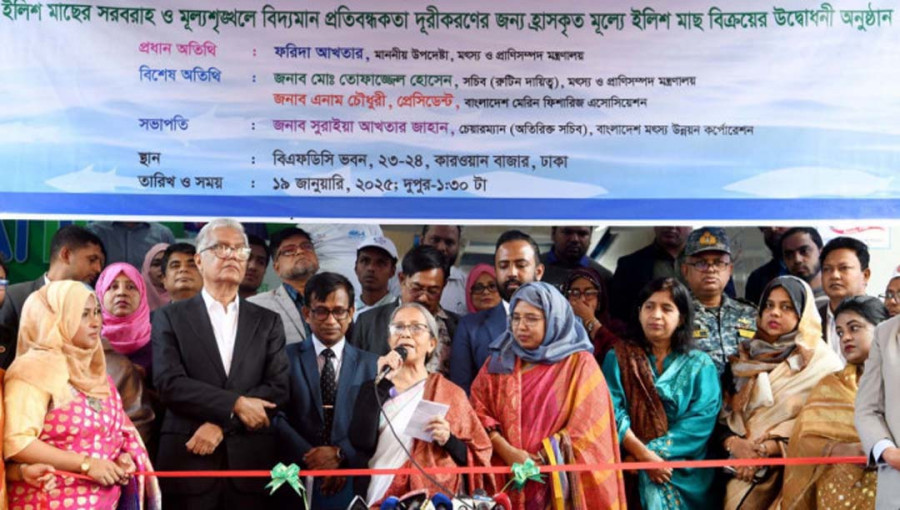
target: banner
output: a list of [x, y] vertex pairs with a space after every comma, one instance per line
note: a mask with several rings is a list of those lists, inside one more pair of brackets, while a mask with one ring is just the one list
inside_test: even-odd
[[0, 110], [1, 214], [211, 216], [391, 219], [730, 220], [891, 218], [897, 215], [900, 117], [896, 91], [900, 70], [894, 57], [900, 41], [892, 2], [849, 0], [830, 2], [621, 2], [381, 2], [377, 3], [208, 1], [41, 3], [28, 0], [2, 0], [0, 16]]

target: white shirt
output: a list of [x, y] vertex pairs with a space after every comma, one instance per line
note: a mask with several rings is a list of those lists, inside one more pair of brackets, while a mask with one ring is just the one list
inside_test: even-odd
[[[337, 384], [339, 377], [345, 342], [345, 338], [343, 338], [330, 348], [334, 353], [333, 363], [335, 370], [335, 383]], [[327, 347], [313, 334], [312, 338], [317, 361], [317, 365], [320, 376], [324, 367], [325, 359], [322, 355], [322, 353]]]
[[231, 367], [236, 336], [238, 323], [239, 301], [237, 294], [232, 302], [225, 306], [217, 301], [203, 288], [200, 293], [205, 303], [215, 337], [216, 342], [225, 371], [228, 376]]
[[452, 266], [450, 271], [448, 280], [445, 287], [444, 287], [440, 304], [444, 310], [453, 312], [461, 316], [465, 315], [469, 313], [466, 301], [466, 283], [468, 276], [467, 272], [461, 269], [456, 266]]
[[354, 321], [358, 318], [361, 313], [376, 307], [388, 304], [392, 302], [398, 298], [389, 292], [378, 301], [372, 305], [368, 305], [364, 303], [360, 297], [355, 298], [355, 311], [353, 317]]
[[826, 324], [823, 325], [823, 329], [827, 332], [829, 346], [836, 352], [843, 366], [846, 366], [846, 360], [842, 352], [840, 338], [837, 332], [835, 317], [832, 312], [830, 305], [826, 305]]

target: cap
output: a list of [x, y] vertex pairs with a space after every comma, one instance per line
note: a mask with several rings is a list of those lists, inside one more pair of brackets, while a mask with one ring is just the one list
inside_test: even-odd
[[724, 229], [716, 227], [702, 227], [691, 232], [686, 242], [685, 253], [686, 256], [691, 256], [708, 251], [718, 251], [732, 255], [729, 239]]
[[387, 252], [393, 259], [398, 260], [398, 255], [397, 250], [393, 242], [388, 238], [384, 236], [370, 236], [361, 241], [357, 248], [357, 252], [365, 248], [378, 248]]

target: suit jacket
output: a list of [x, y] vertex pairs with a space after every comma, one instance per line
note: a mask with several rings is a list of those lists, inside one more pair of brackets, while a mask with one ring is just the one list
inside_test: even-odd
[[[290, 373], [289, 396], [288, 403], [272, 422], [278, 438], [279, 461], [288, 464], [294, 463], [303, 466], [303, 456], [314, 447], [322, 446], [320, 435], [324, 422], [324, 416], [320, 385], [320, 375], [312, 337], [300, 343], [286, 347]], [[358, 349], [345, 341], [338, 382], [330, 444], [340, 448], [346, 459], [344, 467], [348, 467], [357, 454], [348, 437], [348, 432], [355, 403], [362, 383], [374, 380], [378, 356]], [[352, 498], [352, 484], [349, 480], [342, 492], [330, 497], [323, 496], [319, 491], [319, 483], [315, 486], [312, 497], [312, 508], [346, 508]], [[298, 508], [299, 498], [285, 498], [294, 500], [294, 508]]]
[[7, 369], [14, 359], [17, 345], [17, 336], [22, 309], [27, 298], [35, 291], [39, 290], [45, 284], [44, 275], [33, 281], [20, 283], [9, 286], [3, 303], [0, 307], [0, 323], [3, 327], [0, 333], [0, 368]]
[[[887, 439], [897, 444], [900, 439], [900, 369], [900, 315], [878, 325], [859, 385], [855, 406], [856, 426], [864, 450], [869, 458], [870, 466], [875, 463], [873, 448], [881, 439]], [[876, 507], [880, 509], [896, 508], [900, 499], [900, 472], [883, 462], [878, 465], [878, 488], [876, 498]]]
[[492, 341], [500, 336], [507, 328], [507, 314], [502, 302], [493, 308], [463, 317], [460, 321], [455, 334], [451, 348], [450, 380], [469, 393], [471, 384], [480, 369], [489, 356], [488, 346]]
[[283, 285], [279, 285], [273, 290], [262, 293], [248, 298], [248, 301], [279, 314], [285, 329], [286, 344], [293, 344], [302, 342], [307, 336], [305, 326], [299, 311], [285, 289]]
[[[381, 356], [386, 354], [391, 350], [388, 343], [390, 319], [393, 312], [400, 306], [399, 298], [392, 302], [366, 311], [359, 315], [350, 332], [350, 342], [358, 348]], [[446, 324], [451, 339], [454, 338], [460, 319], [458, 315], [452, 312], [444, 310], [447, 316]]]
[[[279, 315], [241, 299], [232, 365], [226, 375], [202, 293], [190, 299], [173, 303], [156, 311], [152, 331], [154, 382], [166, 411], [161, 426], [157, 467], [161, 470], [270, 470], [276, 461], [276, 438], [272, 428], [249, 431], [232, 411], [238, 396], [256, 397], [272, 402], [281, 407], [286, 403], [288, 394], [288, 364], [284, 346], [284, 331]], [[186, 451], [185, 444], [204, 422], [212, 422], [223, 428], [226, 437], [212, 455], [199, 456]], [[164, 479], [165, 490], [173, 493], [196, 494], [208, 492], [217, 480], [213, 478], [187, 479]], [[237, 489], [246, 492], [262, 492], [265, 483], [259, 479], [237, 478], [231, 480]]]

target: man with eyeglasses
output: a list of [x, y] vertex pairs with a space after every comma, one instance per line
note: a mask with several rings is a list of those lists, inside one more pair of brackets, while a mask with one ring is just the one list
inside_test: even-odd
[[[290, 401], [272, 422], [278, 434], [281, 462], [300, 464], [303, 469], [330, 470], [348, 467], [348, 459], [355, 459], [356, 453], [347, 435], [359, 389], [364, 382], [375, 379], [377, 358], [374, 354], [357, 349], [345, 340], [351, 324], [354, 311], [354, 290], [350, 281], [338, 273], [322, 272], [308, 279], [305, 289], [306, 304], [302, 311], [306, 321], [310, 325], [311, 335], [301, 343], [288, 346], [286, 350], [290, 367]], [[311, 509], [345, 509], [353, 496], [352, 484], [343, 477], [316, 478], [311, 500]], [[284, 508], [300, 508], [300, 497], [286, 491]]]
[[900, 267], [898, 267], [893, 274], [886, 287], [885, 294], [879, 296], [884, 302], [890, 316], [893, 317], [900, 313]]
[[[152, 333], [153, 355], [153, 379], [162, 403], [166, 408], [162, 424], [156, 466], [162, 470], [214, 471], [219, 470], [269, 470], [277, 461], [276, 435], [270, 426], [270, 418], [288, 399], [288, 366], [282, 322], [277, 314], [240, 298], [238, 292], [251, 252], [242, 225], [232, 219], [216, 219], [204, 226], [198, 234], [195, 261], [203, 280], [203, 289], [198, 296], [161, 307], [154, 315]], [[171, 509], [196, 510], [203, 508], [229, 509], [266, 508], [269, 503], [262, 484], [255, 480], [242, 478], [183, 478], [161, 480], [164, 507]]]
[[732, 253], [728, 236], [724, 229], [713, 227], [704, 227], [691, 232], [687, 239], [681, 267], [682, 276], [692, 293], [694, 310], [693, 336], [698, 348], [710, 355], [716, 366], [720, 379], [724, 374], [730, 356], [737, 354], [738, 346], [742, 338], [752, 338], [756, 331], [756, 308], [750, 304], [731, 298], [724, 291], [732, 275], [733, 268]]
[[440, 372], [447, 377], [450, 373], [450, 348], [459, 320], [459, 316], [442, 308], [440, 304], [442, 295], [449, 273], [449, 268], [443, 255], [435, 247], [420, 245], [410, 250], [402, 259], [400, 276], [401, 294], [400, 299], [360, 314], [351, 334], [351, 343], [357, 347], [380, 356], [387, 354], [390, 350], [388, 342], [390, 321], [393, 311], [402, 303], [417, 302], [426, 308], [436, 319], [439, 333], [438, 337], [439, 345], [426, 366], [430, 371]]
[[272, 290], [258, 294], [247, 300], [279, 314], [284, 325], [287, 345], [300, 343], [310, 335], [309, 326], [303, 318], [302, 309], [305, 305], [304, 290], [306, 283], [319, 269], [319, 261], [309, 234], [300, 228], [288, 227], [273, 234], [270, 239], [270, 250], [273, 261], [273, 268], [282, 281], [281, 285]]

